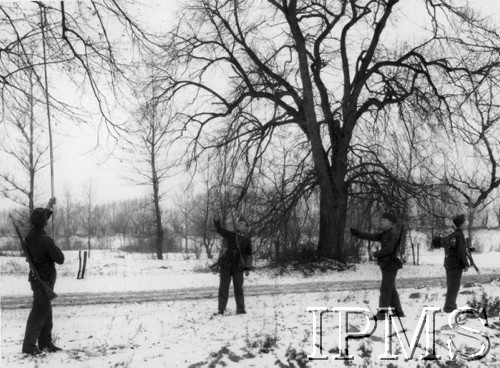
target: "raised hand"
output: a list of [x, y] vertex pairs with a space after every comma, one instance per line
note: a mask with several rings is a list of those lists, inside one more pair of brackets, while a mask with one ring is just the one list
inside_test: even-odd
[[51, 209], [53, 206], [54, 205], [56, 204], [56, 199], [57, 198], [53, 197], [49, 199], [48, 203], [46, 208], [49, 209]]

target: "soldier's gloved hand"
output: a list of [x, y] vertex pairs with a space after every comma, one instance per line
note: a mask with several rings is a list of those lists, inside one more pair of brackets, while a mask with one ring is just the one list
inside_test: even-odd
[[245, 276], [249, 276], [250, 272], [248, 269], [245, 271]]
[[469, 268], [470, 267], [465, 267], [463, 271], [463, 272], [467, 272]]
[[352, 236], [358, 236], [360, 232], [358, 232], [360, 231], [354, 228], [350, 228], [350, 232]]

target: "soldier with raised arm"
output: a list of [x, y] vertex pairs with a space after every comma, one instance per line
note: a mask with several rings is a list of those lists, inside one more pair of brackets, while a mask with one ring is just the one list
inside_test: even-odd
[[249, 226], [246, 220], [241, 216], [237, 222], [235, 231], [230, 231], [222, 227], [220, 220], [214, 220], [214, 224], [217, 231], [224, 239], [226, 245], [221, 254], [219, 261], [219, 268], [220, 278], [218, 298], [218, 310], [217, 314], [223, 315], [227, 305], [229, 292], [229, 288], [232, 278], [234, 287], [234, 294], [236, 302], [236, 314], [246, 314], [243, 289], [244, 275], [244, 271], [247, 277], [252, 267], [253, 256], [251, 240], [248, 235], [249, 231]]
[[[400, 234], [396, 232], [395, 226], [397, 222], [397, 217], [390, 213], [384, 213], [380, 221], [380, 232], [374, 233], [365, 233], [353, 228], [350, 230], [352, 235], [362, 239], [381, 242], [381, 249], [373, 254], [376, 259], [382, 273], [382, 279], [380, 289], [379, 308], [384, 308], [391, 307], [395, 309], [395, 313], [400, 317], [404, 317], [404, 315], [396, 287], [396, 281], [397, 271], [402, 268], [402, 263], [397, 254], [400, 240]], [[385, 319], [385, 314], [380, 312], [377, 315], [377, 320], [381, 320]]]
[[33, 264], [37, 271], [41, 279], [37, 279], [30, 270], [29, 279], [33, 293], [33, 305], [27, 321], [24, 340], [21, 352], [32, 355], [39, 355], [42, 351], [53, 352], [61, 350], [59, 347], [55, 346], [52, 340], [52, 330], [53, 326], [52, 311], [52, 305], [43, 288], [41, 283], [45, 283], [53, 290], [56, 279], [56, 272], [55, 263], [63, 264], [64, 260], [64, 256], [60, 248], [56, 246], [53, 239], [45, 233], [45, 229], [48, 220], [52, 214], [52, 208], [55, 203], [55, 198], [51, 198], [46, 208], [35, 208], [30, 217], [32, 227], [26, 238], [26, 247]]

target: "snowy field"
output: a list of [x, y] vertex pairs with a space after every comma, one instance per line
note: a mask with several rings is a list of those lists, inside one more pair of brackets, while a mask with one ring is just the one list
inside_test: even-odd
[[[76, 307], [59, 307], [54, 309], [56, 343], [64, 347], [64, 351], [36, 358], [23, 357], [20, 350], [28, 309], [6, 310], [2, 312], [2, 367], [184, 367], [188, 368], [209, 367], [330, 367], [334, 366], [379, 367], [438, 367], [442, 366], [459, 367], [479, 366], [500, 367], [500, 339], [499, 318], [490, 318], [490, 327], [485, 327], [472, 319], [466, 326], [478, 329], [489, 336], [492, 346], [486, 357], [479, 361], [465, 363], [458, 361], [447, 362], [448, 356], [446, 341], [451, 337], [460, 349], [479, 350], [479, 343], [471, 338], [464, 338], [447, 326], [446, 315], [442, 313], [436, 314], [436, 351], [441, 357], [441, 361], [424, 364], [416, 358], [424, 352], [419, 346], [412, 361], [405, 362], [398, 342], [394, 341], [394, 353], [399, 355], [398, 360], [384, 363], [377, 358], [384, 350], [384, 326], [379, 322], [373, 336], [360, 340], [349, 340], [349, 351], [355, 359], [349, 364], [331, 359], [338, 346], [338, 320], [328, 313], [324, 318], [323, 345], [330, 360], [307, 362], [307, 355], [312, 353], [312, 315], [305, 312], [308, 306], [360, 306], [375, 310], [378, 297], [377, 291], [363, 291], [358, 293], [344, 292], [329, 294], [316, 293], [292, 295], [274, 295], [246, 298], [248, 314], [211, 318], [216, 300], [183, 301], [126, 305], [108, 305]], [[411, 341], [423, 305], [442, 305], [443, 289], [405, 290], [400, 291], [407, 316], [402, 322]], [[468, 288], [458, 298], [459, 305], [464, 305], [471, 293], [486, 289], [489, 294], [499, 296], [498, 283], [481, 287]], [[355, 318], [349, 325], [349, 331], [363, 330], [365, 324]], [[230, 305], [234, 313], [234, 301], [230, 300]], [[420, 343], [425, 344], [422, 336]]]
[[[393, 340], [394, 351], [399, 357], [397, 361], [383, 362], [377, 358], [384, 350], [384, 326], [380, 322], [372, 336], [359, 340], [349, 340], [349, 352], [355, 357], [351, 362], [335, 361], [332, 357], [338, 347], [339, 321], [332, 313], [324, 316], [323, 346], [330, 360], [308, 362], [307, 355], [312, 353], [313, 314], [307, 312], [307, 307], [365, 307], [375, 312], [378, 301], [378, 290], [353, 290], [330, 293], [278, 294], [246, 297], [247, 315], [235, 315], [234, 299], [230, 297], [227, 316], [211, 318], [217, 303], [216, 299], [182, 300], [177, 301], [77, 306], [58, 306], [54, 308], [54, 339], [65, 351], [34, 358], [23, 356], [20, 351], [29, 309], [1, 309], [1, 367], [180, 367], [193, 368], [216, 367], [330, 367], [334, 366], [385, 367], [464, 367], [475, 366], [500, 367], [500, 318], [498, 314], [489, 317], [488, 326], [483, 326], [476, 318], [465, 321], [466, 326], [479, 330], [490, 338], [491, 349], [483, 359], [473, 362], [448, 361], [447, 341], [450, 337], [461, 351], [477, 351], [480, 346], [475, 333], [470, 337], [462, 336], [447, 325], [447, 314], [436, 314], [436, 351], [441, 357], [441, 361], [424, 363], [417, 358], [425, 351], [418, 346], [412, 359], [406, 363], [398, 340]], [[154, 260], [151, 255], [130, 254], [118, 251], [99, 251], [95, 250], [88, 261], [85, 279], [77, 281], [78, 252], [65, 252], [67, 262], [58, 268], [57, 293], [163, 290], [194, 287], [204, 287], [217, 290], [219, 276], [205, 272], [208, 260], [185, 259], [182, 255], [169, 255], [165, 260]], [[259, 268], [245, 279], [245, 285], [278, 285], [320, 281], [380, 280], [380, 271], [374, 263], [363, 263], [342, 272], [319, 272], [306, 278], [301, 273], [293, 272], [278, 276], [268, 269]], [[444, 288], [426, 287], [399, 290], [407, 317], [401, 321], [411, 341], [423, 306], [443, 307]], [[0, 296], [18, 296], [31, 295], [27, 276], [28, 264], [20, 257], [0, 257]], [[429, 251], [421, 249], [420, 266], [404, 265], [397, 278], [443, 277], [443, 250]], [[458, 299], [458, 306], [464, 306], [470, 298], [485, 291], [492, 297], [500, 297], [499, 280], [487, 285], [470, 285], [462, 289]], [[499, 274], [500, 254], [495, 246], [490, 246], [487, 252], [475, 255], [475, 260], [483, 273]], [[365, 320], [354, 318], [349, 321], [349, 331], [363, 330]], [[491, 235], [485, 245], [500, 241]], [[422, 335], [419, 344], [426, 345]]]

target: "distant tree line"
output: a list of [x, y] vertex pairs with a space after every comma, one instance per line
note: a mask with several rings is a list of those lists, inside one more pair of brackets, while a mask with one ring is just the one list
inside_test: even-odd
[[[169, 208], [162, 208], [162, 228], [165, 235], [162, 245], [162, 253], [176, 252], [193, 253], [198, 257], [204, 252], [210, 259], [216, 256], [221, 244], [221, 239], [215, 231], [212, 220], [219, 217], [229, 229], [237, 218], [243, 212], [252, 225], [252, 235], [255, 240], [255, 249], [259, 257], [271, 259], [291, 259], [307, 252], [315, 253], [319, 222], [318, 194], [314, 192], [309, 198], [301, 198], [288, 208], [280, 196], [281, 187], [261, 187], [249, 190], [237, 209], [234, 204], [238, 198], [239, 187], [223, 187], [217, 180], [197, 193], [187, 190], [177, 196]], [[94, 249], [102, 247], [103, 242], [98, 240], [107, 237], [117, 237], [123, 250], [157, 253], [156, 209], [151, 198], [147, 197], [101, 204], [91, 203], [91, 190], [84, 200], [74, 200], [69, 190], [58, 202], [55, 214], [55, 234], [57, 242], [65, 249]], [[408, 229], [424, 230], [434, 234], [449, 228], [449, 217], [459, 209], [459, 204], [444, 191], [425, 204], [412, 199], [404, 220]], [[373, 232], [378, 225], [378, 214], [384, 209], [383, 198], [359, 198], [350, 202], [347, 225]], [[473, 211], [468, 213], [470, 227], [487, 227], [490, 214], [496, 217], [495, 221], [500, 223], [500, 206], [493, 206], [493, 211]], [[345, 250], [348, 261], [359, 261], [361, 243], [345, 235], [347, 240]], [[0, 211], [0, 236], [15, 236], [14, 230], [8, 217], [8, 211]], [[28, 208], [13, 211], [22, 221], [24, 232], [28, 229]], [[88, 239], [87, 245], [82, 241]]]
[[[73, 200], [68, 192], [65, 197], [57, 203], [55, 213], [54, 232], [58, 243], [65, 249], [73, 249], [74, 237], [94, 239], [110, 236], [118, 236], [123, 245], [126, 238], [134, 238], [139, 239], [150, 238], [154, 236], [154, 214], [147, 198], [141, 198], [114, 202], [103, 204], [96, 204], [89, 206], [83, 202]], [[0, 211], [0, 236], [15, 235], [7, 211]], [[165, 240], [164, 248], [166, 252], [177, 250], [172, 227], [166, 225], [165, 230], [168, 235]], [[23, 228], [26, 232], [29, 226], [28, 217], [28, 210], [14, 210], [23, 223]], [[153, 247], [146, 244], [144, 250], [154, 251]], [[90, 251], [92, 245], [90, 239], [88, 246]]]

